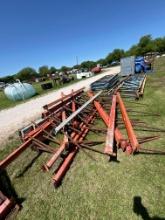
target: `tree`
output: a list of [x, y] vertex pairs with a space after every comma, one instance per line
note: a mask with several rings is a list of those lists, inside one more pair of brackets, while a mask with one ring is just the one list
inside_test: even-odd
[[126, 53], [127, 56], [136, 56], [140, 55], [141, 51], [139, 46], [138, 48], [138, 45], [133, 45]]
[[35, 70], [36, 69], [34, 69], [30, 67], [25, 67], [27, 68], [24, 68], [18, 72], [15, 76], [15, 79], [20, 79], [21, 81], [28, 80], [26, 81], [31, 80], [33, 79], [33, 78], [38, 76], [38, 75]]
[[143, 55], [148, 52], [154, 51], [155, 49], [155, 48], [151, 35], [146, 35], [141, 37], [137, 46], [138, 46], [138, 54], [136, 55]]
[[50, 66], [49, 73], [51, 74], [55, 74], [57, 70], [56, 68], [52, 66], [51, 68]]
[[9, 83], [11, 83], [15, 81], [14, 79], [14, 75], [10, 75], [12, 76], [7, 76], [0, 78], [0, 82]]
[[107, 65], [107, 63], [106, 59], [99, 59], [98, 61], [97, 59], [97, 64], [101, 64], [103, 66]]
[[161, 38], [156, 38], [154, 41], [154, 43], [156, 47], [156, 52], [163, 53], [165, 52], [165, 37]]
[[62, 72], [68, 72], [66, 71], [70, 70], [70, 68], [66, 66], [62, 66], [60, 70]]
[[[76, 69], [82, 69], [80, 68], [87, 69], [91, 69], [96, 66], [97, 62], [98, 63], [104, 66], [105, 65], [110, 64], [114, 61], [120, 61], [121, 57], [134, 56], [138, 56], [143, 55], [149, 52], [156, 52], [165, 53], [165, 37], [161, 37], [154, 39], [153, 40], [151, 35], [145, 35], [140, 38], [138, 43], [132, 46], [129, 50], [125, 51], [121, 49], [115, 49], [111, 52], [104, 58], [100, 59], [96, 62], [88, 60], [89, 61], [85, 61], [78, 65], [73, 66], [72, 68]], [[7, 83], [9, 82], [13, 82], [14, 78], [18, 78], [21, 80], [30, 80], [34, 77], [43, 76], [47, 76], [48, 74], [52, 74], [56, 72], [58, 70], [53, 66], [49, 68], [45, 65], [39, 68], [39, 74], [37, 74], [35, 70], [31, 67], [27, 67], [21, 70], [14, 76], [7, 76], [0, 79], [0, 81], [3, 81]], [[71, 68], [63, 65], [59, 71], [65, 72], [71, 69]]]
[[152, 38], [151, 35], [144, 35], [146, 36], [142, 36], [139, 41], [138, 46], [142, 48], [146, 47], [148, 44], [152, 42]]
[[96, 62], [92, 61], [85, 61], [80, 64], [81, 68], [86, 69], [90, 69], [96, 66]]
[[44, 77], [42, 76], [47, 76], [48, 73], [49, 75], [49, 70], [48, 66], [45, 65], [38, 68], [40, 69], [38, 69], [40, 76]]
[[71, 68], [76, 69], [80, 69], [80, 65], [75, 65]]
[[148, 43], [144, 50], [144, 53], [141, 54], [144, 54], [150, 52], [156, 52], [157, 50], [157, 45], [153, 42], [149, 42], [151, 43]]
[[113, 61], [120, 61], [121, 58], [124, 57], [125, 53], [124, 50], [120, 49], [114, 49], [112, 53], [109, 53], [107, 57], [106, 58], [107, 63], [111, 64]]

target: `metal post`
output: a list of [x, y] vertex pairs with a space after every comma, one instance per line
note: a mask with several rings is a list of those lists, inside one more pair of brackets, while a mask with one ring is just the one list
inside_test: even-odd
[[108, 127], [106, 139], [106, 145], [104, 151], [104, 153], [108, 154], [112, 154], [114, 151], [114, 139], [115, 127], [116, 111], [116, 95], [113, 95], [111, 108], [110, 113]]
[[127, 113], [124, 103], [122, 100], [121, 95], [120, 97], [120, 93], [117, 93], [117, 101], [118, 101], [122, 116], [123, 120], [124, 123], [126, 128], [128, 137], [131, 145], [133, 149], [133, 153], [134, 152], [138, 150], [140, 146], [139, 144], [133, 128]]
[[96, 95], [91, 98], [78, 109], [74, 112], [66, 119], [59, 125], [54, 129], [54, 133], [56, 134], [67, 124], [74, 118], [84, 109], [92, 102], [103, 92], [101, 91], [99, 91]]
[[[100, 103], [98, 101], [94, 101], [94, 105], [103, 121], [104, 121], [105, 125], [108, 127], [109, 120], [109, 116], [108, 115], [104, 110]], [[115, 128], [115, 139], [117, 143], [117, 145], [121, 147], [124, 150], [128, 144], [127, 140], [124, 139], [124, 137], [118, 128]], [[93, 93], [92, 92], [88, 92], [88, 96], [91, 97], [93, 96]]]

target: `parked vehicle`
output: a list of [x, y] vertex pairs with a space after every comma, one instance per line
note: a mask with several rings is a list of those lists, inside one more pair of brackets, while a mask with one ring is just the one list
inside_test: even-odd
[[115, 66], [120, 65], [120, 62], [118, 61], [114, 61], [112, 62], [111, 62], [110, 66]]
[[92, 72], [96, 74], [96, 73], [100, 73], [101, 71], [101, 67], [97, 66], [98, 67], [94, 67], [91, 71]]
[[95, 74], [89, 71], [87, 72], [78, 71], [76, 75], [76, 77], [77, 79], [88, 78], [94, 75]]

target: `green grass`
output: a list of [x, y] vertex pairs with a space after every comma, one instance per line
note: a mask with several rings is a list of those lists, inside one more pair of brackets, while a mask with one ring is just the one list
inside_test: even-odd
[[157, 76], [162, 77], [164, 77], [165, 71], [165, 57], [161, 57], [156, 59], [154, 64], [154, 68], [157, 74]]
[[[126, 219], [131, 220], [142, 219], [142, 214], [137, 215], [134, 211], [134, 209], [145, 214], [144, 209], [139, 210], [137, 206], [134, 208], [134, 201], [135, 197], [141, 197], [142, 203], [145, 207], [150, 217], [157, 216], [161, 218], [165, 217], [164, 206], [165, 208], [165, 156], [159, 155], [138, 154], [134, 156], [128, 156], [119, 150], [118, 157], [119, 163], [108, 162], [108, 157], [87, 151], [87, 154], [80, 150], [73, 162], [63, 181], [61, 186], [56, 190], [53, 186], [51, 180], [54, 169], [47, 173], [41, 172], [41, 165], [49, 158], [49, 154], [42, 154], [28, 170], [22, 176], [21, 174], [31, 161], [37, 154], [29, 149], [28, 149], [16, 160], [8, 167], [7, 171], [11, 179], [13, 185], [20, 198], [24, 198], [23, 207], [17, 217], [18, 220], [22, 220], [71, 219], [106, 219], [121, 220]], [[135, 108], [138, 110], [142, 110], [146, 112], [158, 112], [162, 115], [159, 117], [144, 117], [142, 114], [137, 117], [154, 127], [164, 127], [165, 121], [165, 104], [164, 97], [165, 89], [164, 85], [165, 79], [165, 70], [159, 69], [159, 63], [157, 63], [157, 73], [148, 76], [144, 98], [138, 101], [148, 105]], [[158, 150], [165, 150], [165, 146], [164, 133], [160, 133], [161, 137], [159, 140], [142, 145], [143, 147]], [[3, 148], [0, 153], [0, 160], [19, 144], [19, 138], [14, 138], [9, 141], [8, 145]], [[96, 135], [90, 132], [88, 136], [88, 140], [105, 140], [105, 135]], [[137, 132], [138, 136], [156, 135], [159, 133]], [[97, 121], [95, 126], [104, 127], [103, 122]], [[99, 145], [96, 149], [103, 149], [105, 145]], [[127, 104], [127, 106], [132, 106], [132, 104]]]

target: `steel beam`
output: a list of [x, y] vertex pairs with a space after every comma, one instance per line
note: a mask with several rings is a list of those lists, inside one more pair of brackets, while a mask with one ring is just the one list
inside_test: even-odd
[[[115, 128], [115, 139], [117, 143], [118, 147], [121, 147], [124, 151], [125, 149], [128, 144], [127, 140], [124, 137], [118, 128]], [[109, 116], [108, 115], [105, 111], [102, 106], [98, 101], [94, 100], [94, 105], [103, 121], [104, 121], [105, 125], [108, 127], [109, 120]], [[90, 91], [88, 91], [88, 96], [91, 97], [93, 96], [93, 93]]]
[[121, 97], [119, 91], [117, 94], [117, 101], [119, 104], [120, 110], [122, 115], [123, 121], [125, 125], [127, 132], [128, 137], [131, 145], [133, 149], [133, 153], [134, 152], [138, 150], [140, 146], [139, 144], [135, 133], [130, 120], [127, 113], [124, 103]]
[[[60, 167], [53, 177], [52, 179], [55, 186], [58, 186], [60, 182], [65, 174], [71, 163], [79, 148], [75, 145], [69, 153]], [[89, 130], [89, 127], [85, 124], [82, 122], [80, 125], [81, 129], [81, 133], [76, 134], [75, 137], [73, 134], [72, 136], [73, 142], [76, 142], [81, 143], [83, 139], [84, 139], [87, 134]], [[89, 124], [91, 123], [95, 116], [96, 112], [94, 110], [93, 114], [90, 115], [86, 122]]]
[[13, 199], [11, 199], [7, 198], [0, 190], [0, 219], [6, 219], [6, 217], [16, 205]]
[[[60, 156], [65, 149], [67, 145], [68, 141], [68, 139], [66, 135], [64, 133], [64, 136], [62, 144], [60, 146], [50, 159], [47, 163], [42, 166], [42, 167], [44, 171], [48, 171], [53, 165]], [[64, 109], [62, 112], [62, 120], [63, 122], [66, 118], [66, 113]], [[63, 98], [63, 93], [61, 94], [62, 96]]]
[[116, 95], [113, 95], [112, 99], [112, 103], [110, 113], [108, 125], [106, 140], [106, 145], [104, 151], [104, 153], [109, 154], [111, 155], [114, 151], [114, 138], [115, 128], [116, 112]]
[[[28, 140], [21, 145], [15, 150], [4, 159], [0, 161], [0, 169], [4, 169], [5, 168], [14, 160], [25, 150], [32, 144], [32, 138], [29, 138]], [[43, 130], [49, 128], [47, 127], [51, 126], [51, 121], [47, 121], [49, 122], [44, 123], [38, 132], [33, 135], [33, 138], [38, 138], [41, 134]]]
[[54, 129], [54, 133], [56, 134], [66, 125], [72, 120], [82, 111], [99, 96], [102, 92], [103, 91], [99, 91], [98, 93], [91, 98], [78, 109], [74, 112], [66, 119], [59, 125]]
[[42, 107], [46, 110], [47, 110], [51, 108], [55, 105], [59, 103], [59, 102], [63, 102], [67, 100], [68, 101], [69, 99], [69, 102], [71, 97], [72, 99], [76, 97], [78, 95], [82, 94], [83, 92], [84, 87], [80, 89], [75, 91], [72, 90], [71, 93], [70, 93], [66, 95], [64, 95], [60, 98]]

